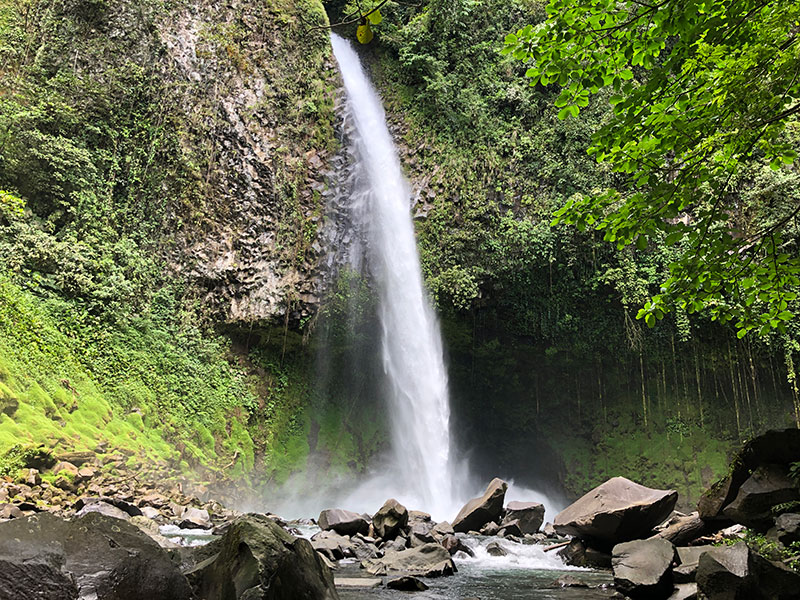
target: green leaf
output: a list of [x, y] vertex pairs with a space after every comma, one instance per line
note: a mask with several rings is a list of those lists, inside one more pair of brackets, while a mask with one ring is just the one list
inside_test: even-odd
[[383, 19], [380, 10], [376, 9], [367, 16], [367, 18], [372, 25], [379, 25]]

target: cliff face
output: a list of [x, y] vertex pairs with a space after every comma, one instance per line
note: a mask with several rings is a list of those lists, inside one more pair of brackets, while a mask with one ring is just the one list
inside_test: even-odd
[[175, 226], [170, 264], [198, 286], [203, 301], [209, 304], [229, 323], [240, 324], [269, 321], [288, 313], [293, 322], [308, 316], [318, 300], [318, 231], [323, 214], [319, 191], [324, 188], [325, 164], [334, 145], [333, 104], [337, 75], [325, 32], [304, 33], [312, 24], [327, 22], [319, 2], [238, 2], [192, 4], [182, 6], [157, 20], [158, 34], [165, 50], [162, 63], [184, 125], [180, 135], [182, 149], [196, 167], [194, 175], [204, 197], [202, 215], [193, 207], [187, 207], [189, 219]]
[[[308, 317], [317, 299], [318, 228], [321, 222], [325, 164], [334, 146], [333, 105], [337, 76], [325, 30], [308, 31], [315, 25], [328, 23], [320, 2], [315, 0], [210, 2], [102, 0], [33, 0], [21, 3], [3, 2], [3, 83], [5, 132], [0, 184], [26, 201], [30, 226], [63, 241], [70, 234], [93, 250], [99, 245], [86, 234], [105, 227], [104, 236], [129, 237], [142, 253], [162, 258], [162, 274], [187, 284], [190, 295], [205, 304], [205, 314], [233, 325]], [[19, 265], [40, 269], [23, 250], [19, 252]], [[46, 270], [59, 278], [52, 263]]]

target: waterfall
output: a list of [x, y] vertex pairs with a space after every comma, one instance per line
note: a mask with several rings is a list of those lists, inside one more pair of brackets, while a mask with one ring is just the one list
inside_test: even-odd
[[347, 96], [347, 118], [351, 119], [353, 152], [355, 158], [353, 191], [349, 200], [350, 219], [363, 231], [367, 262], [378, 293], [383, 368], [389, 400], [392, 441], [392, 459], [381, 483], [384, 497], [394, 496], [410, 506], [449, 517], [453, 504], [453, 480], [450, 451], [448, 386], [438, 322], [425, 292], [410, 210], [410, 189], [404, 176], [386, 121], [380, 98], [370, 83], [353, 48], [346, 40], [332, 33], [331, 38], [334, 53], [340, 68]]

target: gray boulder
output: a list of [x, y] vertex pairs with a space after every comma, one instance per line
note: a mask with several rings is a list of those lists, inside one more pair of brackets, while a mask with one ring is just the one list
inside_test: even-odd
[[611, 569], [612, 565], [612, 558], [610, 554], [587, 546], [583, 541], [578, 538], [573, 538], [568, 545], [560, 549], [558, 554], [568, 565], [601, 569]]
[[673, 584], [671, 567], [675, 557], [675, 548], [669, 541], [661, 539], [650, 539], [646, 540], [636, 540], [618, 544], [612, 550], [612, 565], [615, 588], [631, 598], [656, 600], [669, 598], [673, 591]]
[[178, 526], [182, 529], [210, 529], [214, 526], [212, 525], [208, 511], [204, 509], [200, 509], [188, 506], [181, 516], [181, 520]]
[[521, 502], [513, 501], [508, 503], [505, 516], [501, 523], [501, 527], [513, 521], [517, 521], [518, 526], [522, 534], [534, 534], [538, 532], [541, 527], [544, 520], [545, 507], [542, 504], [534, 502]]
[[731, 546], [716, 547], [703, 553], [699, 558], [696, 576], [698, 595], [709, 600], [796, 600], [800, 598], [800, 575], [781, 564], [770, 561], [751, 551], [743, 541]]
[[586, 494], [556, 516], [553, 525], [557, 534], [575, 536], [586, 540], [599, 549], [609, 549], [615, 544], [647, 536], [653, 529], [670, 515], [678, 498], [676, 490], [659, 490], [645, 487], [622, 477], [614, 477]]
[[0, 598], [7, 599], [74, 600], [78, 598], [78, 589], [73, 576], [65, 568], [66, 557], [62, 546], [56, 542], [49, 545], [40, 545], [33, 542], [25, 543], [16, 540], [0, 539]]
[[505, 481], [496, 478], [491, 481], [484, 494], [480, 497], [470, 500], [459, 512], [452, 524], [454, 532], [461, 532], [478, 531], [486, 524], [492, 521], [498, 522], [502, 515], [504, 500], [508, 485]]
[[398, 572], [414, 576], [431, 577], [448, 576], [456, 573], [456, 567], [448, 551], [439, 544], [426, 544], [415, 548], [409, 549], [398, 552], [387, 552], [383, 558], [372, 560], [363, 561], [362, 565], [371, 575], [386, 575], [393, 572]]
[[354, 557], [355, 553], [349, 538], [340, 535], [334, 531], [322, 531], [312, 536], [311, 541], [312, 547], [318, 552], [326, 556], [329, 560], [336, 561], [348, 557]]
[[[74, 585], [80, 598], [95, 598], [99, 600], [122, 600], [136, 598], [158, 598], [162, 600], [188, 600], [193, 597], [189, 583], [172, 562], [168, 554], [135, 526], [123, 520], [93, 512], [73, 521], [65, 521], [46, 512], [0, 524], [0, 557], [29, 557], [30, 563], [38, 565], [37, 570], [50, 590], [65, 590], [63, 598], [72, 598], [68, 592]], [[13, 561], [6, 561], [3, 565], [4, 574], [0, 579], [14, 577]], [[0, 595], [3, 598], [39, 598], [35, 595]]]
[[387, 582], [386, 587], [390, 589], [402, 591], [424, 591], [429, 589], [427, 585], [415, 577], [409, 576], [404, 576], [398, 578], [392, 579]]
[[673, 575], [675, 583], [689, 583], [694, 582], [700, 556], [705, 552], [715, 547], [706, 545], [703, 546], [676, 547], [679, 565], [673, 569]]
[[474, 551], [468, 546], [458, 537], [452, 534], [448, 534], [443, 537], [440, 543], [448, 552], [451, 556], [460, 551], [471, 557], [474, 557]]
[[786, 546], [792, 543], [800, 541], [800, 514], [792, 513], [786, 513], [777, 517], [775, 521], [775, 525], [774, 538]]
[[331, 571], [317, 554], [308, 540], [293, 537], [265, 515], [247, 514], [236, 519], [221, 538], [197, 550], [195, 565], [188, 570], [187, 575], [194, 586], [198, 597], [219, 600], [289, 600], [297, 598], [308, 600], [338, 600]]
[[784, 465], [772, 464], [766, 464], [758, 467], [752, 474], [740, 487], [734, 500], [723, 509], [722, 514], [726, 517], [735, 522], [763, 532], [769, 529], [773, 523], [771, 510], [774, 505], [800, 500], [800, 489], [790, 476], [788, 467]]
[[487, 553], [491, 556], [498, 557], [502, 557], [508, 555], [508, 553], [498, 542], [494, 541], [488, 544], [486, 548]]
[[341, 509], [325, 509], [320, 514], [318, 520], [318, 524], [322, 530], [331, 530], [335, 531], [341, 535], [352, 535], [359, 533], [367, 535], [369, 531], [369, 523], [363, 516], [353, 512]]
[[394, 539], [400, 531], [408, 524], [409, 514], [405, 506], [401, 504], [394, 499], [389, 499], [383, 505], [375, 514], [372, 518], [372, 524], [376, 535], [380, 538], [387, 540]]
[[81, 517], [89, 513], [94, 512], [113, 518], [124, 520], [128, 520], [131, 518], [129, 514], [112, 505], [102, 501], [87, 502], [76, 514], [77, 517]]

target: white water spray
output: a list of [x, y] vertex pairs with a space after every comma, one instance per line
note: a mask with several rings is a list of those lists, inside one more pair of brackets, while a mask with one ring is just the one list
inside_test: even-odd
[[453, 480], [450, 451], [448, 387], [438, 323], [424, 289], [410, 209], [410, 193], [388, 128], [380, 99], [363, 70], [356, 53], [347, 41], [332, 33], [331, 38], [334, 53], [339, 64], [347, 95], [348, 113], [354, 124], [353, 140], [356, 152], [356, 187], [351, 207], [353, 218], [366, 232], [369, 262], [379, 292], [379, 315], [382, 328], [382, 356], [390, 400], [393, 459], [384, 481], [392, 483], [382, 491], [385, 497], [393, 495], [410, 507], [449, 516], [453, 503]]

